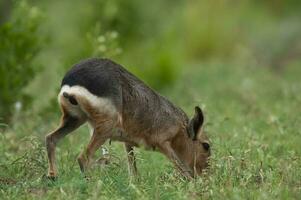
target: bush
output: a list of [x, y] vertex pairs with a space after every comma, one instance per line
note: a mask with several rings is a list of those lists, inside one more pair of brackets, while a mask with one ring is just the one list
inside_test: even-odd
[[15, 105], [19, 105], [19, 108], [23, 107], [24, 108], [30, 104], [30, 96], [25, 94], [23, 90], [34, 77], [38, 70], [38, 66], [34, 65], [34, 60], [42, 45], [42, 39], [38, 32], [39, 27], [41, 23], [41, 17], [39, 9], [35, 7], [31, 7], [24, 1], [17, 3], [13, 9], [10, 17], [7, 22], [0, 25], [0, 58], [1, 62], [0, 67], [0, 117], [4, 119], [6, 122], [10, 120], [12, 115], [15, 110]]
[[[174, 26], [170, 22], [180, 17], [176, 11], [178, 4], [174, 5], [171, 1], [164, 2], [156, 0], [146, 5], [137, 0], [129, 2], [120, 0], [105, 1], [99, 0], [95, 1], [90, 1], [80, 2], [80, 9], [90, 10], [90, 12], [77, 12], [83, 14], [85, 21], [80, 24], [77, 20], [73, 36], [77, 34], [76, 43], [72, 44], [74, 50], [70, 50], [70, 43], [63, 45], [68, 47], [66, 50], [65, 57], [63, 58], [64, 72], [60, 71], [61, 75], [75, 63], [79, 62], [80, 59], [90, 57], [106, 57], [116, 61], [126, 67], [156, 89], [164, 88], [176, 79], [178, 59], [173, 58], [179, 54], [174, 40], [178, 30], [174, 30]], [[63, 42], [66, 42], [71, 36]], [[168, 8], [170, 12], [166, 12]], [[163, 18], [168, 20], [161, 20]]]

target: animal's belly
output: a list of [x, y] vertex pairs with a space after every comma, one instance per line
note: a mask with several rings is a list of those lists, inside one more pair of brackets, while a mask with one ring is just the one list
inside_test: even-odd
[[143, 137], [136, 136], [130, 135], [122, 131], [117, 131], [111, 138], [111, 140], [116, 141], [124, 142], [129, 143], [134, 146], [138, 147], [142, 147], [148, 150], [155, 150], [155, 145], [153, 144], [149, 141], [147, 141], [147, 139]]

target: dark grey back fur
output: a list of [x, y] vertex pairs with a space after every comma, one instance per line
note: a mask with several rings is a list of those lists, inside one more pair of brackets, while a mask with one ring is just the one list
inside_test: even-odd
[[91, 93], [100, 97], [105, 97], [111, 99], [118, 110], [122, 115], [124, 123], [131, 127], [139, 125], [139, 129], [151, 133], [155, 132], [167, 126], [181, 125], [178, 123], [188, 123], [188, 117], [181, 109], [173, 105], [172, 103], [149, 87], [139, 79], [120, 65], [108, 59], [100, 59], [94, 58], [85, 60], [75, 65], [63, 78], [62, 85], [67, 85], [72, 86], [77, 85], [85, 87]]

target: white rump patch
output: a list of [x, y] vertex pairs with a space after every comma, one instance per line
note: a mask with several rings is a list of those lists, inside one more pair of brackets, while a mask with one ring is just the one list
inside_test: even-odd
[[81, 110], [82, 109], [88, 116], [89, 114], [81, 104], [80, 99], [84, 99], [89, 103], [91, 107], [95, 108], [95, 111], [99, 111], [101, 113], [107, 113], [116, 114], [117, 111], [111, 100], [107, 98], [101, 97], [99, 97], [91, 93], [85, 88], [77, 85], [75, 86], [64, 85], [61, 89], [61, 90], [58, 96], [59, 102], [66, 98], [62, 96], [64, 92], [65, 92], [72, 96], [77, 100], [79, 105], [72, 105], [68, 100], [68, 111], [69, 111], [75, 114], [80, 114], [76, 112]]

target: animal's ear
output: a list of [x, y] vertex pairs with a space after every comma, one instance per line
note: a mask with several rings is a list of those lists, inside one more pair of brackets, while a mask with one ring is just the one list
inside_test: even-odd
[[204, 120], [204, 116], [202, 111], [200, 107], [196, 106], [195, 108], [195, 112], [194, 116], [190, 121], [188, 126], [188, 130], [189, 136], [192, 140], [196, 140], [198, 137], [198, 133], [202, 132], [200, 130], [203, 124]]

